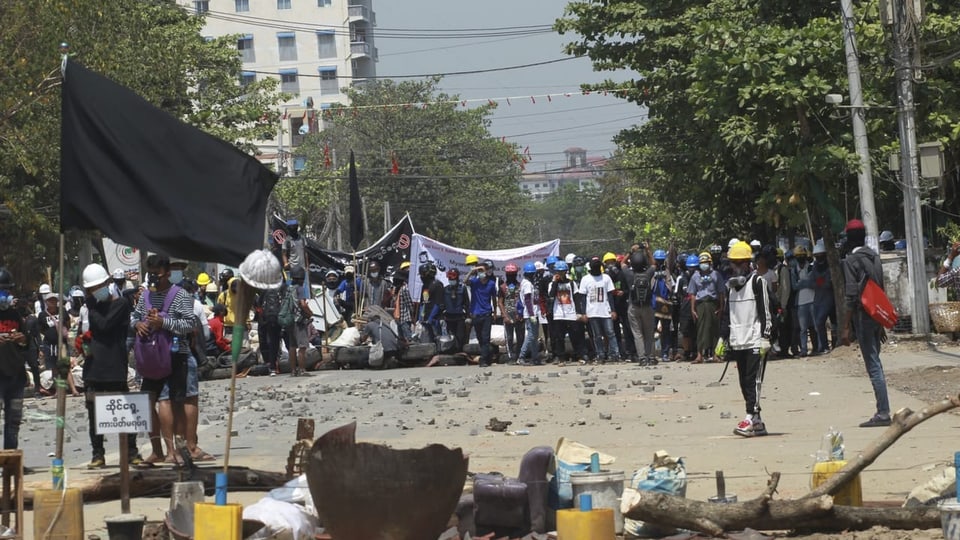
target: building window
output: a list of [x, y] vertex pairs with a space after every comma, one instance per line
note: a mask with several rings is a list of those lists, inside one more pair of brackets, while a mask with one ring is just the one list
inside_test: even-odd
[[281, 92], [295, 94], [299, 94], [299, 86], [297, 70], [280, 70], [281, 80]]
[[255, 57], [253, 43], [253, 35], [248, 34], [238, 39], [238, 50], [239, 50], [242, 62], [255, 62]]
[[331, 5], [332, 4], [332, 0], [317, 0], [317, 3], [318, 7], [327, 7]]
[[291, 9], [291, 0], [277, 0], [277, 8], [278, 10], [282, 10]]
[[299, 174], [305, 169], [307, 160], [308, 159], [304, 156], [297, 155], [293, 157], [293, 166], [294, 174]]
[[195, 12], [198, 14], [207, 13], [209, 10], [209, 0], [196, 0], [192, 3], [194, 4]]
[[256, 80], [256, 74], [252, 72], [245, 71], [241, 73], [240, 80], [240, 86], [246, 86], [255, 82]]
[[321, 78], [320, 87], [321, 95], [335, 95], [339, 94], [339, 85], [337, 75], [337, 71], [335, 67], [321, 67], [319, 69]]
[[278, 35], [279, 61], [297, 61], [297, 56], [296, 39], [294, 33], [282, 33]]
[[250, 8], [249, 7], [249, 0], [235, 0], [235, 12], [248, 12]]
[[318, 58], [337, 58], [336, 43], [336, 37], [334, 31], [327, 31], [325, 32], [317, 32], [318, 52]]

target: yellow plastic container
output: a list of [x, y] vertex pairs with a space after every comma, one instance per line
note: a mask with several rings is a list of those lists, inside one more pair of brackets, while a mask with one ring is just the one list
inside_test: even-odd
[[229, 503], [223, 506], [210, 503], [199, 502], [195, 504], [194, 509], [195, 517], [194, 540], [242, 540], [242, 505], [235, 503]]
[[[838, 505], [849, 506], [863, 506], [861, 478], [858, 474], [840, 491], [834, 497], [834, 503]], [[844, 460], [837, 460], [814, 463], [812, 479], [812, 486], [815, 488], [824, 483], [848, 463]]]
[[556, 515], [558, 540], [615, 540], [614, 510], [609, 508], [598, 508], [584, 513], [578, 509], [566, 509], [558, 510]]
[[[36, 538], [47, 538], [51, 540], [84, 540], [83, 500], [81, 490], [77, 488], [68, 488], [63, 491], [56, 489], [38, 489], [34, 491], [33, 508], [33, 528]], [[44, 536], [55, 516], [56, 520], [48, 536]], [[57, 512], [63, 500], [63, 508], [58, 517]]]

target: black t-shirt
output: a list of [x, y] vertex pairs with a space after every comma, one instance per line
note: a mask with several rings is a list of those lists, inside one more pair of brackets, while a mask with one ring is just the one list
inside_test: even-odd
[[[7, 377], [14, 377], [25, 373], [25, 368], [24, 363], [26, 359], [27, 341], [22, 345], [10, 342], [0, 343], [0, 375]], [[19, 332], [26, 333], [23, 320], [19, 313], [13, 309], [0, 310], [0, 334], [5, 334], [15, 332]]]

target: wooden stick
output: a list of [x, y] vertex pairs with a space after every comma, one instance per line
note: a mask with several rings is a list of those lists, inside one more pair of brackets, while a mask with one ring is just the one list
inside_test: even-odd
[[130, 480], [128, 436], [127, 432], [119, 434], [120, 448], [120, 478], [121, 510], [121, 514], [130, 514]]

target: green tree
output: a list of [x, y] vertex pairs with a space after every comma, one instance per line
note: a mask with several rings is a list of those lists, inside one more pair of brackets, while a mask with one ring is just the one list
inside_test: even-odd
[[[564, 17], [555, 23], [559, 31], [576, 35], [567, 52], [588, 55], [598, 70], [629, 69], [637, 75], [628, 85], [612, 80], [592, 87], [599, 89], [630, 88], [617, 94], [648, 110], [649, 122], [621, 133], [617, 140], [637, 172], [628, 176], [636, 189], [659, 194], [652, 200], [694, 215], [701, 230], [716, 234], [715, 238], [755, 234], [805, 224], [808, 210], [816, 228], [838, 230], [847, 216], [858, 215], [856, 174], [858, 165], [853, 152], [850, 121], [824, 102], [825, 93], [846, 93], [847, 84], [839, 9], [835, 2], [820, 0], [809, 2], [725, 0], [587, 0], [569, 3]], [[931, 62], [918, 95], [920, 133], [947, 143], [951, 163], [957, 163], [958, 135], [958, 97], [945, 89], [956, 86], [959, 65], [954, 61]], [[866, 103], [896, 103], [887, 42], [877, 14], [877, 1], [859, 5], [860, 23], [856, 25]], [[896, 201], [900, 193], [893, 177], [880, 165], [897, 137], [894, 112], [872, 109], [868, 125], [880, 209], [886, 199]], [[940, 52], [959, 48], [957, 8], [932, 0], [920, 32], [922, 42], [933, 43]], [[621, 216], [630, 215], [622, 205], [610, 209]], [[636, 212], [637, 227], [643, 226], [644, 215]], [[639, 196], [632, 203], [645, 204]]]
[[[68, 42], [72, 56], [80, 63], [119, 82], [170, 113], [250, 152], [255, 150], [252, 142], [272, 133], [279, 114], [271, 108], [284, 97], [277, 91], [277, 81], [271, 79], [239, 87], [241, 65], [234, 38], [206, 39], [202, 35], [203, 18], [192, 15], [171, 1], [145, 2], [134, 0], [42, 0], [35, 2], [0, 2], [0, 20], [5, 21], [0, 41], [0, 111], [0, 232], [7, 240], [0, 255], [0, 264], [10, 265], [24, 283], [39, 279], [38, 270], [57, 261], [59, 202], [60, 58], [59, 43]], [[85, 235], [68, 235], [68, 259], [72, 259]]]
[[[370, 228], [367, 242], [382, 234], [384, 203], [389, 203], [393, 220], [408, 212], [418, 232], [450, 244], [485, 249], [511, 246], [528, 235], [529, 223], [524, 227], [523, 216], [529, 202], [519, 191], [518, 180], [521, 171], [517, 147], [494, 138], [488, 132], [490, 105], [462, 110], [458, 97], [436, 92], [438, 79], [398, 82], [384, 80], [345, 89], [350, 105], [335, 107], [324, 113], [324, 130], [307, 138], [296, 151], [307, 158], [306, 169], [297, 177], [282, 180], [277, 192], [280, 205], [312, 226], [315, 234], [322, 229], [330, 233], [329, 219], [339, 214], [342, 224], [348, 218], [346, 167], [351, 150], [355, 153], [360, 187]], [[338, 213], [329, 211], [332, 204], [338, 205]]]

